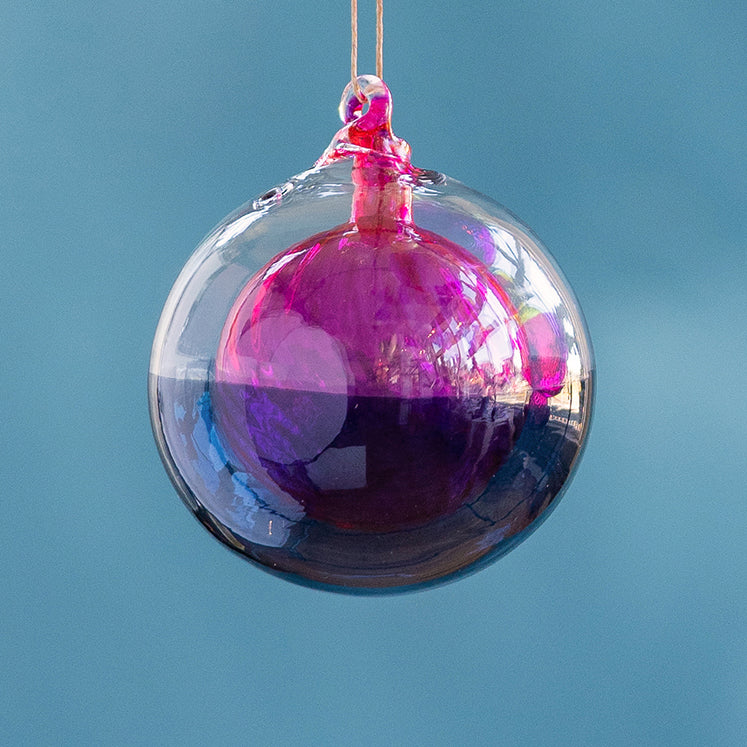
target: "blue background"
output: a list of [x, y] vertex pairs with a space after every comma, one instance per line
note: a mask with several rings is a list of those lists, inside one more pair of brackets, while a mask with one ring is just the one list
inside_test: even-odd
[[[336, 106], [348, 76], [349, 19], [347, 2], [6, 2], [0, 6], [0, 213], [2, 268], [0, 359], [3, 374], [0, 464], [1, 487], [0, 740], [7, 743], [502, 744], [740, 744], [747, 738], [745, 358], [745, 91], [747, 7], [740, 1], [411, 2], [386, 4], [385, 77], [395, 95], [394, 130], [412, 144], [415, 164], [442, 171], [499, 200], [533, 227], [555, 254], [582, 301], [596, 348], [599, 388], [590, 444], [572, 487], [550, 521], [513, 553], [480, 573], [444, 588], [393, 598], [351, 598], [294, 587], [258, 571], [214, 542], [182, 506], [159, 463], [146, 412], [146, 374], [152, 336], [169, 288], [200, 237], [233, 208], [312, 164], [337, 130]], [[373, 72], [373, 0], [361, 3], [361, 72]]]

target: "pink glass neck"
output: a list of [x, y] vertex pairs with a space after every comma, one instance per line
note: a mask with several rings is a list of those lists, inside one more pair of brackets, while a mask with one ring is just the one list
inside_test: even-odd
[[353, 182], [355, 186], [351, 216], [351, 222], [364, 228], [393, 230], [412, 225], [412, 190], [408, 178], [414, 171], [410, 161], [410, 145], [393, 134], [391, 126], [392, 99], [389, 89], [378, 77], [366, 75], [358, 78], [363, 101], [357, 97], [350, 82], [344, 90], [339, 109], [341, 118], [345, 124], [338, 132], [316, 165], [324, 166], [344, 158], [353, 157]]

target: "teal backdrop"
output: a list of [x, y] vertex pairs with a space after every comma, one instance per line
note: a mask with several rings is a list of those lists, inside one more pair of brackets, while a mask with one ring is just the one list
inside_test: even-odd
[[[349, 74], [349, 8], [347, 2], [45, 1], [0, 3], [1, 448], [0, 741], [5, 744], [500, 745], [739, 745], [747, 742], [747, 513], [745, 509], [745, 281], [747, 6], [737, 0], [500, 2], [386, 2], [385, 77], [394, 95], [394, 131], [411, 143], [416, 165], [445, 172], [503, 203], [535, 229], [556, 257], [581, 300], [595, 344], [599, 386], [591, 441], [572, 487], [547, 524], [511, 554], [478, 574], [436, 590], [388, 598], [351, 598], [295, 587], [264, 574], [214, 542], [182, 505], [159, 462], [147, 415], [146, 380], [152, 335], [170, 286], [200, 237], [235, 207], [314, 163], [338, 127], [336, 107]], [[374, 72], [374, 2], [361, 0], [360, 71]]]

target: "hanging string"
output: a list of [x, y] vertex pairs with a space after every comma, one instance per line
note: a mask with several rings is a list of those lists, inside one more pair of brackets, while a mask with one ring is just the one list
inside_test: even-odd
[[378, 78], [383, 79], [383, 0], [377, 0], [377, 13], [376, 32], [377, 36], [376, 49], [376, 74]]
[[351, 0], [351, 81], [353, 86], [353, 90], [357, 98], [361, 101], [362, 97], [360, 87], [357, 80], [357, 48], [358, 44], [357, 15], [357, 0]]
[[[354, 92], [358, 99], [362, 101], [363, 97], [357, 78], [358, 28], [358, 5], [357, 0], [351, 0], [351, 79]], [[376, 17], [376, 76], [383, 79], [383, 0], [377, 0]]]

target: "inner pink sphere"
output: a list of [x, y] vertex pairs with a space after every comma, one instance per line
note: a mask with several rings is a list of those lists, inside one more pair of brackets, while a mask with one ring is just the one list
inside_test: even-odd
[[521, 429], [532, 386], [522, 370], [526, 344], [518, 327], [517, 314], [500, 282], [471, 254], [441, 237], [410, 225], [392, 224], [391, 228], [350, 223], [310, 238], [282, 252], [251, 279], [234, 302], [220, 337], [211, 399], [216, 426], [235, 469], [255, 475], [270, 489], [282, 492], [301, 504], [309, 517], [343, 528], [378, 531], [418, 526], [451, 512], [480, 495], [510, 452]]

